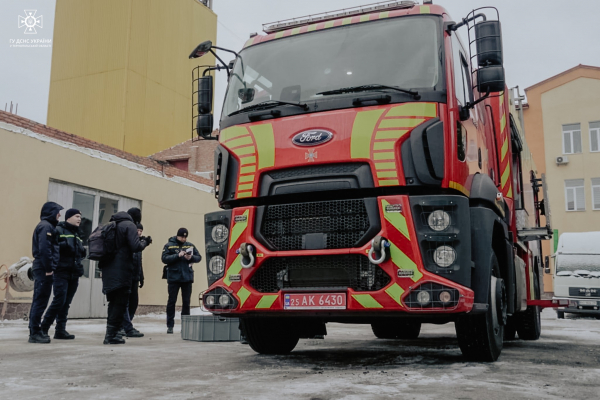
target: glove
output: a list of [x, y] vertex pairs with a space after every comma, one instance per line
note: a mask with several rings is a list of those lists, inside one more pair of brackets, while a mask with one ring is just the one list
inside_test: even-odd
[[144, 282], [142, 279], [139, 283], [139, 288], [142, 288], [144, 284]]
[[152, 239], [151, 236], [147, 236], [145, 239], [148, 246], [149, 245], [152, 243]]

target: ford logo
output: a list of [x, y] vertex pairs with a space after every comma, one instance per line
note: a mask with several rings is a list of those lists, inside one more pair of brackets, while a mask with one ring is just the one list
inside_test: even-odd
[[316, 146], [325, 143], [329, 141], [333, 138], [333, 134], [331, 132], [323, 130], [309, 130], [298, 133], [292, 139], [293, 144], [300, 146]]

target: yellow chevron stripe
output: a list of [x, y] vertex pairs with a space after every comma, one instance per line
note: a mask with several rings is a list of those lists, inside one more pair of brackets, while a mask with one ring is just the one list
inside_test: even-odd
[[437, 113], [436, 110], [436, 103], [409, 103], [398, 106], [392, 108], [386, 115], [386, 117], [395, 117], [402, 116], [411, 117], [416, 116], [431, 117], [435, 117]]
[[506, 125], [506, 115], [507, 114], [503, 113], [500, 122], [500, 131], [503, 132]]
[[510, 163], [508, 163], [503, 173], [501, 179], [501, 183], [503, 189], [508, 180], [510, 173]]
[[381, 172], [377, 172], [377, 178], [397, 178], [397, 171], [383, 171]]
[[252, 175], [243, 175], [245, 176], [240, 176], [239, 181], [239, 183], [248, 182], [253, 182], [255, 177]]
[[380, 123], [378, 128], [412, 128], [420, 124], [426, 120], [422, 119], [399, 119], [393, 118], [395, 119], [383, 119]]
[[248, 157], [244, 157], [240, 158], [240, 162], [242, 166], [244, 165], [251, 164], [255, 164], [256, 162], [256, 156], [246, 156]]
[[415, 282], [421, 279], [423, 275], [418, 269], [417, 265], [404, 253], [393, 243], [390, 243], [390, 252], [392, 261], [399, 269], [404, 270], [410, 270], [414, 271], [413, 276], [410, 278]]
[[389, 130], [385, 131], [378, 131], [376, 132], [375, 139], [398, 139], [405, 135], [408, 131], [409, 130]]
[[230, 286], [232, 282], [231, 283], [230, 277], [231, 275], [235, 275], [240, 273], [242, 269], [241, 261], [241, 255], [238, 255], [227, 270], [226, 275], [223, 281], [227, 286]]
[[375, 150], [393, 150], [395, 145], [395, 142], [393, 141], [388, 141], [384, 142], [375, 142], [373, 148]]
[[510, 184], [509, 187], [509, 189], [506, 196], [504, 197], [511, 198], [513, 197], [512, 188], [512, 184]]
[[243, 167], [240, 169], [240, 173], [243, 174], [253, 173], [256, 171], [256, 167], [254, 166], [245, 166], [247, 167]]
[[388, 186], [399, 185], [399, 181], [397, 179], [395, 180], [379, 180], [378, 182], [380, 186]]
[[365, 308], [383, 308], [383, 306], [374, 299], [371, 295], [367, 294], [353, 294], [352, 297], [360, 304]]
[[245, 184], [242, 184], [238, 185], [238, 191], [240, 191], [251, 190], [253, 187], [253, 183], [249, 183]]
[[252, 154], [253, 156], [256, 152], [254, 145], [250, 145], [250, 146], [243, 147], [233, 150], [234, 153], [239, 156], [247, 155]]
[[508, 140], [505, 140], [503, 144], [502, 143], [501, 154], [501, 160], [504, 161], [506, 155], [508, 150]]
[[237, 138], [229, 141], [226, 143], [229, 148], [233, 148], [238, 147], [244, 145], [253, 145], [252, 138], [249, 136], [245, 136], [243, 137]]
[[242, 286], [238, 292], [237, 291], [237, 295], [240, 300], [240, 308], [243, 307], [244, 304], [250, 295], [251, 293], [249, 290]]
[[234, 127], [227, 128], [221, 131], [219, 135], [220, 142], [222, 143], [227, 142], [227, 141], [239, 136], [246, 135], [250, 132], [244, 127], [236, 126], [232, 126]]
[[375, 165], [377, 170], [390, 169], [396, 169], [396, 165], [395, 162], [376, 162]]
[[373, 159], [376, 160], [394, 160], [394, 153], [392, 152], [383, 152], [379, 153], [374, 153], [373, 155]]
[[240, 198], [251, 197], [252, 193], [253, 192], [249, 191], [247, 192], [237, 193], [237, 198]]
[[262, 297], [255, 307], [255, 308], [260, 309], [267, 309], [271, 308], [271, 307], [278, 297], [278, 295], [263, 295]]
[[401, 213], [392, 213], [386, 212], [386, 206], [390, 206], [390, 203], [384, 199], [382, 199], [382, 207], [384, 211], [384, 218], [389, 222], [410, 241], [410, 237], [405, 216]]
[[395, 283], [387, 289], [384, 291], [394, 300], [402, 307], [403, 307], [403, 305], [401, 301], [401, 296], [403, 295], [404, 291], [397, 283]]

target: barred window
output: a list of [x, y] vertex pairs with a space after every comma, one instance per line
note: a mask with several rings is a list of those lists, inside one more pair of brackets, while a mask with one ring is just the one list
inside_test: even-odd
[[585, 200], [584, 179], [574, 179], [572, 180], [565, 180], [565, 186], [566, 208], [567, 211], [585, 211]]

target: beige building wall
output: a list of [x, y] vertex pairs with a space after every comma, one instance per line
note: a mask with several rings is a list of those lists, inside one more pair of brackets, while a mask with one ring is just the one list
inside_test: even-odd
[[[47, 125], [135, 154], [146, 156], [185, 141], [192, 136], [191, 71], [198, 64], [197, 60], [189, 60], [188, 56], [199, 43], [206, 40], [216, 41], [217, 15], [197, 0], [164, 1], [160, 0], [57, 0], [54, 33], [50, 89]], [[201, 59], [204, 64], [214, 63], [214, 58], [210, 54]]]
[[[145, 284], [140, 291], [140, 305], [167, 305], [167, 282], [161, 279], [163, 266], [160, 259], [163, 246], [170, 237], [175, 235], [178, 228], [183, 226], [189, 228], [189, 240], [196, 245], [203, 259], [195, 268], [195, 278], [192, 295], [192, 305], [198, 305], [198, 294], [207, 287], [204, 253], [204, 214], [218, 209], [214, 196], [207, 191], [210, 187], [190, 181], [181, 183], [136, 170], [57, 145], [7, 130], [7, 124], [0, 122], [0, 185], [3, 194], [0, 215], [2, 226], [0, 230], [0, 264], [10, 265], [25, 256], [32, 257], [32, 232], [39, 221], [40, 209], [48, 197], [49, 180], [53, 179], [141, 200], [143, 216], [144, 234], [152, 236], [154, 243], [143, 252]], [[15, 296], [25, 296], [24, 302], [30, 303], [32, 292], [18, 293], [10, 292]], [[5, 292], [0, 290], [0, 299], [4, 299]]]
[[[600, 153], [590, 153], [590, 141], [589, 122], [600, 121], [600, 68], [581, 65], [526, 89], [528, 105], [524, 110], [524, 115], [527, 139], [531, 146], [534, 159], [540, 173], [546, 173], [552, 218], [552, 228], [558, 233], [552, 242], [544, 244], [544, 254], [552, 254], [559, 235], [566, 232], [600, 231], [600, 210], [593, 210], [592, 197], [591, 178], [600, 178]], [[569, 163], [565, 165], [556, 165], [556, 157], [563, 156], [563, 142], [562, 125], [579, 123], [581, 128], [582, 154], [567, 154]], [[586, 211], [566, 211], [565, 183], [566, 179], [584, 179]], [[544, 276], [544, 286], [547, 291], [553, 287], [552, 274]]]

